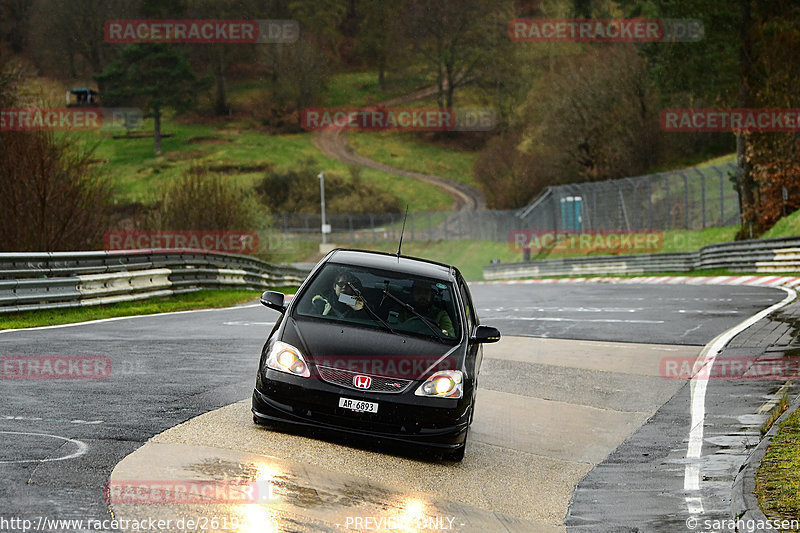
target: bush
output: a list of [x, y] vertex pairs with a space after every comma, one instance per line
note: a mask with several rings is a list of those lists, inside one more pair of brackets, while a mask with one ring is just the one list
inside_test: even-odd
[[251, 192], [236, 183], [235, 178], [195, 167], [186, 172], [183, 177], [164, 186], [160, 193], [160, 197], [146, 224], [150, 229], [161, 230], [199, 230], [258, 231], [266, 229], [270, 226], [270, 218], [268, 213]]
[[[306, 161], [299, 169], [268, 173], [256, 187], [256, 191], [264, 204], [269, 206], [273, 212], [296, 213], [318, 213], [320, 209], [320, 188], [318, 176], [320, 171], [312, 161]], [[326, 204], [326, 212], [333, 214], [391, 213], [399, 213], [403, 210], [402, 202], [395, 196], [362, 179], [359, 167], [351, 167], [349, 180], [338, 174], [331, 172], [325, 172], [324, 177]]]
[[519, 133], [509, 132], [491, 139], [473, 163], [473, 174], [485, 193], [488, 207], [498, 209], [515, 209], [526, 205], [535, 195], [552, 181], [552, 170], [546, 157], [535, 158], [519, 150]]

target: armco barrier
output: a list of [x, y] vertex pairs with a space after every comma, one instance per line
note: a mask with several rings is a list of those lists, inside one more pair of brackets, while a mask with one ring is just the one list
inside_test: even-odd
[[800, 272], [800, 237], [751, 240], [708, 245], [695, 252], [644, 254], [621, 256], [583, 257], [488, 265], [483, 268], [484, 279], [491, 280], [566, 275], [643, 274], [665, 272], [684, 272], [713, 269], [725, 269], [733, 272], [752, 273]]
[[192, 250], [133, 250], [105, 252], [0, 253], [0, 313], [104, 304], [191, 292], [206, 288], [263, 289], [280, 285], [294, 285], [303, 282], [308, 272], [294, 268], [276, 265], [247, 256]]

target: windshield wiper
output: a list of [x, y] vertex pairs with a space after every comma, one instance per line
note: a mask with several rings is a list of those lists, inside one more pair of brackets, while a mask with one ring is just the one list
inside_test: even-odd
[[437, 339], [444, 343], [445, 339], [442, 334], [437, 328], [429, 319], [420, 313], [411, 305], [401, 300], [390, 292], [389, 291], [387, 286], [383, 291], [384, 296], [387, 296], [393, 300], [405, 309], [417, 317], [433, 332]]
[[381, 318], [369, 305], [366, 300], [361, 293], [351, 282], [347, 282], [347, 286], [350, 287], [363, 304], [365, 310], [367, 310], [370, 315], [392, 333], [397, 334], [389, 324]]

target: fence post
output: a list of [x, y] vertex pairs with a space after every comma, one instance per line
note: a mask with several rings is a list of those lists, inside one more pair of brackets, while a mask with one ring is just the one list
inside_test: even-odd
[[355, 242], [354, 230], [353, 228], [352, 215], [348, 215], [348, 222], [351, 241], [351, 242]]
[[556, 198], [555, 193], [552, 200], [553, 210], [553, 223], [551, 231], [556, 232], [558, 231], [559, 223], [558, 225], [559, 216], [560, 202], [560, 198]]
[[688, 178], [686, 174], [681, 170], [677, 171], [683, 179], [684, 191], [684, 223], [685, 229], [689, 229], [689, 210], [688, 187]]
[[427, 212], [428, 229], [427, 240], [429, 241], [433, 240], [432, 233], [432, 229], [431, 212]]
[[719, 176], [720, 202], [720, 220], [719, 227], [724, 226], [725, 222], [724, 205], [724, 174], [719, 169], [716, 165], [712, 167]]
[[699, 174], [701, 179], [701, 192], [702, 214], [702, 218], [701, 216], [702, 224], [702, 229], [706, 229], [706, 183], [705, 174], [695, 167], [694, 169], [695, 173]]
[[666, 189], [665, 192], [665, 196], [666, 218], [666, 229], [671, 229], [671, 206], [669, 178], [668, 173], [663, 175], [665, 182]]

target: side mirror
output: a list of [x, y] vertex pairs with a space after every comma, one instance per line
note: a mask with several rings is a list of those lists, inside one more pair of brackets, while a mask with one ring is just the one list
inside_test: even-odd
[[282, 313], [286, 312], [287, 307], [285, 304], [285, 295], [282, 293], [274, 291], [265, 291], [262, 295], [260, 300], [262, 305], [270, 308]]
[[500, 331], [493, 327], [481, 325], [476, 328], [475, 333], [469, 340], [470, 343], [493, 343], [499, 341], [501, 337]]

